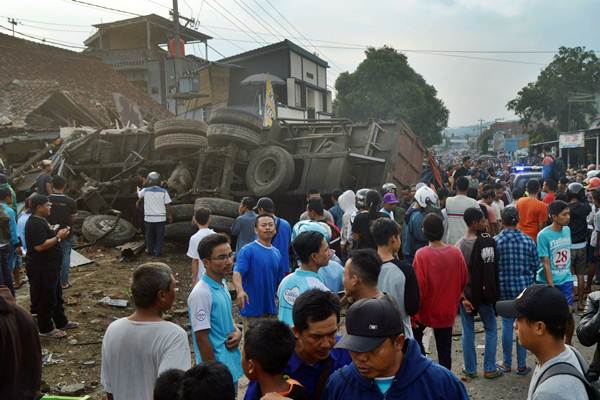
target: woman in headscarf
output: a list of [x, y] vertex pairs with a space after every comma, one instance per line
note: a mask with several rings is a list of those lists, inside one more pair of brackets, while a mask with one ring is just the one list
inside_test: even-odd
[[346, 250], [352, 239], [352, 234], [351, 229], [352, 221], [354, 217], [358, 211], [355, 204], [355, 193], [351, 190], [347, 190], [341, 194], [338, 199], [338, 203], [342, 209], [344, 213], [342, 218], [341, 235], [341, 244], [343, 253], [346, 253]]

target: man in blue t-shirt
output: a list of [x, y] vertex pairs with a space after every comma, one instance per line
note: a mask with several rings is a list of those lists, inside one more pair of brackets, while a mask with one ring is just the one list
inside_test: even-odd
[[295, 301], [300, 295], [310, 289], [315, 288], [327, 291], [328, 290], [322, 281], [317, 271], [321, 268], [328, 265], [329, 259], [329, 247], [327, 242], [321, 233], [314, 231], [309, 231], [301, 233], [297, 236], [292, 244], [292, 246], [301, 263], [300, 267], [295, 270], [294, 273], [287, 275], [281, 282], [278, 288], [277, 294], [279, 305], [278, 319], [293, 327], [292, 307]]
[[570, 215], [570, 209], [567, 203], [560, 200], [556, 200], [549, 205], [548, 209], [552, 224], [548, 226], [538, 233], [537, 240], [537, 248], [541, 263], [540, 267], [537, 272], [536, 281], [539, 283], [544, 283], [557, 288], [563, 293], [571, 310], [571, 315], [566, 328], [566, 336], [565, 340], [567, 344], [571, 344], [571, 340], [574, 330], [574, 322], [572, 314], [574, 301], [573, 296], [573, 277], [570, 270], [571, 264], [571, 232], [569, 227]]
[[275, 219], [275, 225], [276, 233], [272, 240], [272, 245], [279, 250], [281, 256], [280, 265], [281, 274], [280, 280], [289, 273], [290, 268], [289, 249], [291, 242], [292, 231], [289, 222], [282, 218], [275, 216], [275, 208], [273, 200], [267, 197], [263, 197], [259, 199], [255, 208], [258, 214], [267, 214], [271, 216]]
[[240, 308], [240, 313], [243, 317], [245, 328], [249, 318], [265, 318], [274, 317], [277, 313], [275, 302], [275, 294], [278, 286], [283, 276], [280, 265], [281, 255], [279, 251], [272, 243], [273, 237], [276, 233], [275, 217], [267, 214], [261, 214], [256, 218], [255, 225], [257, 240], [244, 246], [237, 255], [232, 280], [237, 293], [236, 302]]
[[218, 361], [226, 365], [233, 378], [235, 384], [243, 374], [241, 363], [241, 353], [239, 347], [241, 333], [234, 323], [232, 313], [232, 303], [230, 294], [224, 282], [225, 275], [230, 271], [233, 264], [233, 253], [227, 237], [221, 234], [213, 234], [206, 235], [200, 242], [197, 250], [200, 258], [204, 265], [205, 271], [198, 282], [193, 288], [187, 300], [196, 364], [211, 361]]

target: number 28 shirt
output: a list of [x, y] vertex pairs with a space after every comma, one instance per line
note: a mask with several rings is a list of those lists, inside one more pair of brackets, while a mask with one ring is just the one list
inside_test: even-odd
[[[550, 225], [541, 231], [537, 237], [537, 244], [538, 254], [540, 258], [545, 257], [549, 257], [550, 266], [554, 285], [560, 285], [572, 279], [572, 275], [570, 271], [571, 261], [571, 232], [568, 226], [563, 227], [561, 232], [554, 231]], [[543, 262], [537, 272], [537, 282], [543, 283], [547, 283], [546, 277], [544, 271]]]

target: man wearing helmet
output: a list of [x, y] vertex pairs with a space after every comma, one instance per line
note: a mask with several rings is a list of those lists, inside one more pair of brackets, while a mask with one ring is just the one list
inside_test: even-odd
[[568, 184], [567, 191], [567, 196], [570, 213], [570, 220], [569, 225], [571, 236], [571, 263], [572, 269], [577, 276], [577, 280], [578, 310], [583, 312], [585, 291], [584, 278], [587, 272], [587, 218], [591, 211], [591, 206], [587, 203], [584, 188], [580, 183], [575, 182]]
[[170, 207], [171, 199], [168, 192], [160, 186], [160, 182], [161, 178], [159, 172], [150, 172], [147, 177], [146, 187], [138, 192], [139, 200], [143, 199], [144, 203], [145, 242], [146, 250], [149, 254], [157, 257], [161, 255], [164, 238], [165, 228], [167, 220], [172, 223], [172, 219]]
[[415, 202], [407, 212], [405, 219], [405, 224], [402, 235], [402, 251], [406, 261], [412, 264], [416, 251], [428, 244], [428, 239], [426, 238], [422, 228], [425, 215], [425, 208], [429, 206], [437, 206], [438, 201], [437, 194], [430, 188], [426, 186], [421, 186], [416, 192], [414, 197]]

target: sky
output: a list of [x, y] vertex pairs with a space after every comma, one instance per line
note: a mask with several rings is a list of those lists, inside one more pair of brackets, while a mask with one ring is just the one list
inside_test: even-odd
[[[380, 47], [386, 45], [404, 51], [412, 67], [437, 89], [439, 97], [450, 111], [449, 127], [477, 124], [479, 119], [486, 121], [516, 119], [515, 115], [506, 109], [506, 103], [515, 97], [521, 88], [536, 78], [560, 46], [581, 46], [600, 52], [600, 26], [597, 22], [600, 11], [600, 1], [592, 0], [343, 0], [178, 0], [181, 15], [196, 19], [196, 29], [215, 38], [209, 42], [209, 59], [214, 60], [279, 41], [286, 37], [330, 62], [328, 83], [332, 88], [338, 73], [345, 71], [353, 72], [363, 59], [366, 46]], [[134, 17], [119, 12], [97, 8], [70, 0], [0, 0], [0, 32], [7, 33], [2, 27], [12, 27], [7, 21], [9, 17], [17, 20], [16, 31], [40, 38], [57, 41], [79, 52], [84, 40], [95, 31], [92, 24]], [[172, 0], [81, 0], [86, 2], [139, 14], [155, 13], [168, 18]], [[203, 56], [203, 47], [189, 44], [185, 51]]]

